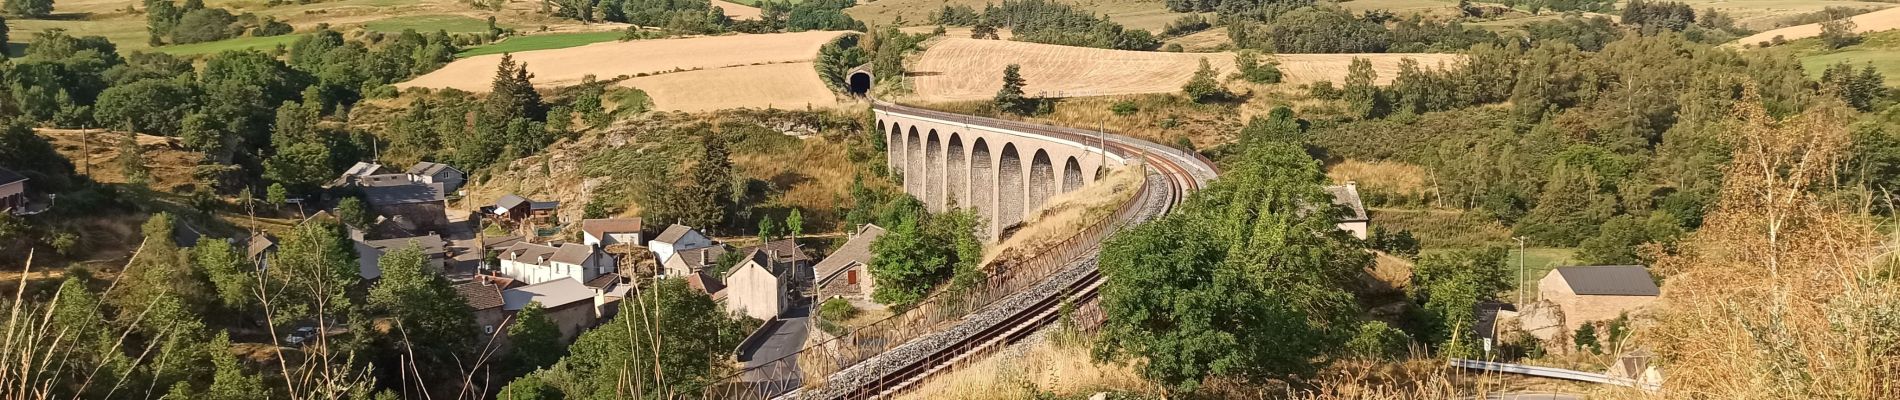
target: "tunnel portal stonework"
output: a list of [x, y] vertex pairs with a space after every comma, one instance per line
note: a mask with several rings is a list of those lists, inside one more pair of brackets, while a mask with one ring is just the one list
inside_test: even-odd
[[878, 127], [886, 139], [888, 169], [900, 178], [905, 192], [917, 198], [932, 212], [942, 212], [954, 207], [971, 209], [984, 220], [981, 234], [993, 242], [1004, 231], [1024, 221], [1029, 215], [1059, 194], [1077, 190], [1101, 178], [1101, 172], [1124, 165], [1128, 160], [1115, 153], [1103, 151], [1099, 143], [1091, 138], [1060, 137], [875, 110]]

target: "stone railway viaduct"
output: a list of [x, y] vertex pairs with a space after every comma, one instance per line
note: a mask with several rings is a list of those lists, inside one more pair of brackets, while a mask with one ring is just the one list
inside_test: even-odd
[[1056, 195], [1080, 189], [1128, 162], [1127, 156], [1106, 150], [1100, 138], [1051, 136], [922, 116], [913, 113], [897, 114], [881, 107], [875, 110], [879, 130], [885, 134], [889, 169], [902, 178], [904, 190], [922, 201], [931, 212], [941, 212], [953, 207], [971, 208], [986, 222], [983, 233], [992, 240], [1021, 222]]
[[[992, 120], [979, 120], [967, 116], [906, 107], [874, 100], [878, 129], [885, 137], [889, 170], [901, 178], [905, 192], [921, 200], [930, 212], [942, 212], [954, 207], [973, 209], [984, 221], [982, 234], [992, 241], [1019, 224], [1056, 195], [1077, 190], [1104, 176], [1108, 171], [1126, 165], [1130, 158], [1104, 144], [1105, 136], [1050, 135], [1046, 127], [1015, 129]], [[873, 77], [867, 65], [850, 71], [845, 84], [852, 92], [862, 95], [873, 85]]]

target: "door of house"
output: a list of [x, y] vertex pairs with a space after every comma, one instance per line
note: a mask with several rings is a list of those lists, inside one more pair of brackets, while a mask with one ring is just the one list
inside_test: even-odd
[[858, 284], [858, 270], [853, 269], [847, 271], [847, 284], [854, 285]]

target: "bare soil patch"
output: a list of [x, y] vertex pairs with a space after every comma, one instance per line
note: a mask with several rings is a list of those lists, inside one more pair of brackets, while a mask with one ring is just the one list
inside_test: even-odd
[[[1074, 97], [1176, 92], [1191, 78], [1203, 58], [1224, 77], [1234, 71], [1233, 53], [1179, 53], [1126, 51], [1007, 41], [946, 38], [933, 44], [909, 66], [916, 102], [943, 102], [988, 99], [1001, 87], [1001, 73], [1008, 64], [1019, 64], [1027, 84], [1024, 89], [1029, 95], [1054, 97]], [[1426, 67], [1456, 61], [1462, 57], [1454, 54], [1281, 54], [1272, 56], [1284, 73], [1284, 84], [1293, 85], [1322, 81], [1342, 82], [1352, 58], [1368, 58], [1373, 64], [1383, 84], [1396, 74], [1399, 61], [1410, 57]]]
[[[514, 60], [526, 63], [536, 85], [546, 87], [570, 85], [580, 82], [586, 74], [608, 79], [624, 75], [628, 76], [784, 62], [806, 62], [815, 59], [818, 48], [844, 32], [836, 31], [812, 31], [795, 33], [720, 36], [602, 43], [569, 48], [514, 53]], [[433, 72], [396, 86], [401, 87], [454, 88], [474, 92], [487, 91], [502, 54], [471, 57], [456, 61]]]

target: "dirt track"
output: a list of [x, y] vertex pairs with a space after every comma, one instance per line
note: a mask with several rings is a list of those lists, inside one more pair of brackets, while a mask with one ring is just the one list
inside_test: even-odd
[[[914, 82], [914, 100], [928, 102], [977, 100], [991, 98], [1001, 86], [1000, 75], [1008, 64], [1020, 64], [1026, 83], [1027, 94], [1060, 97], [1176, 92], [1189, 80], [1203, 57], [1224, 77], [1234, 71], [1233, 53], [1179, 53], [1124, 51], [1007, 41], [947, 38], [933, 44], [908, 67]], [[1282, 54], [1274, 56], [1284, 74], [1284, 83], [1294, 85], [1322, 81], [1342, 82], [1352, 58], [1368, 58], [1379, 73], [1379, 82], [1388, 82], [1396, 73], [1400, 60], [1411, 57], [1427, 68], [1458, 60], [1460, 56], [1453, 54]]]

